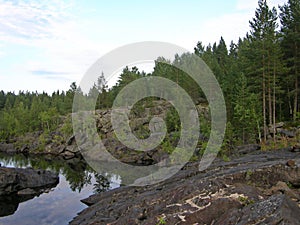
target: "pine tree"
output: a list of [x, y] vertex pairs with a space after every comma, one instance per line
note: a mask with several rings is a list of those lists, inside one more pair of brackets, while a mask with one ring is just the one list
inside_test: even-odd
[[264, 141], [266, 141], [268, 131], [267, 128], [267, 123], [271, 124], [275, 123], [274, 113], [276, 113], [275, 108], [273, 103], [276, 99], [274, 100], [275, 93], [273, 93], [275, 88], [274, 83], [276, 84], [276, 75], [274, 72], [274, 62], [279, 62], [279, 55], [274, 55], [276, 51], [274, 47], [275, 41], [276, 43], [277, 13], [275, 8], [269, 9], [266, 0], [259, 0], [258, 4], [258, 8], [256, 9], [255, 16], [251, 22], [250, 20], [250, 25], [251, 29], [249, 38], [250, 42], [250, 49], [249, 53], [254, 55], [250, 56], [253, 65], [256, 67], [254, 71], [254, 76], [255, 80], [261, 82], [262, 109], [263, 119], [263, 127]]
[[288, 3], [280, 7], [280, 18], [282, 26], [281, 31], [282, 37], [283, 35], [282, 48], [284, 51], [285, 57], [284, 57], [288, 68], [287, 79], [288, 84], [287, 91], [289, 96], [293, 96], [293, 99], [288, 100], [294, 102], [290, 106], [290, 112], [293, 116], [293, 120], [296, 120], [297, 115], [300, 111], [300, 102], [299, 98], [300, 96], [299, 92], [300, 88], [299, 86], [300, 78], [300, 4], [299, 0], [289, 0]]

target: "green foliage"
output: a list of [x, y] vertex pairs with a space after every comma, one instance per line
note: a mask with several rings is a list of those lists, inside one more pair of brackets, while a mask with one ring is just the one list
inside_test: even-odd
[[56, 135], [53, 136], [52, 143], [59, 145], [63, 144], [65, 140], [61, 135], [54, 134]]
[[66, 139], [72, 135], [73, 133], [73, 129], [72, 120], [71, 116], [67, 116], [63, 122], [63, 124], [60, 129], [60, 130], [62, 133], [65, 139]]
[[246, 196], [244, 196], [240, 195], [238, 198], [239, 201], [245, 206], [250, 205], [255, 203], [255, 201], [250, 199]]
[[166, 224], [166, 221], [164, 217], [160, 217], [159, 216], [157, 225], [162, 225]]
[[165, 138], [163, 142], [162, 143], [162, 147], [163, 151], [164, 151], [169, 154], [171, 154], [174, 150], [174, 148], [171, 143], [169, 139], [170, 138]]
[[223, 161], [226, 162], [230, 162], [231, 159], [226, 155], [224, 153], [222, 156]]
[[246, 174], [246, 178], [244, 179], [249, 180], [250, 180], [252, 175], [253, 175], [253, 171], [249, 170], [247, 170]]
[[39, 139], [38, 151], [39, 151], [43, 152], [45, 148], [48, 141], [49, 134], [46, 132], [44, 133], [43, 133], [40, 135], [38, 141]]
[[287, 186], [291, 189], [294, 188], [293, 184], [289, 183], [291, 182], [286, 182]]
[[[195, 48], [195, 54], [202, 58], [213, 72], [221, 86], [226, 101], [227, 113], [227, 129], [222, 150], [222, 155], [228, 155], [235, 145], [245, 143], [261, 141], [267, 137], [266, 128], [276, 122], [285, 120], [289, 121], [293, 120], [295, 126], [299, 125], [300, 115], [300, 6], [299, 0], [289, 0], [279, 8], [280, 25], [278, 22], [278, 11], [274, 8], [270, 8], [265, 0], [258, 0], [258, 6], [250, 23], [250, 30], [244, 38], [240, 38], [237, 43], [230, 42], [229, 49], [223, 38], [218, 42], [205, 46], [199, 41]], [[172, 81], [185, 90], [196, 103], [200, 97], [205, 97], [195, 81], [187, 74], [175, 67], [181, 65], [193, 65], [190, 52], [182, 55], [176, 55], [174, 61], [169, 61], [161, 57], [156, 60], [154, 70], [150, 75], [139, 71], [137, 67], [124, 68], [117, 83], [109, 89], [103, 73], [97, 79], [88, 94], [82, 92], [74, 81], [66, 92], [55, 91], [51, 96], [46, 93], [24, 92], [16, 93], [0, 91], [0, 141], [8, 141], [17, 136], [36, 131], [50, 132], [59, 128], [65, 138], [72, 134], [72, 121], [68, 115], [72, 110], [74, 96], [76, 95], [80, 100], [74, 111], [84, 111], [86, 105], [90, 106], [95, 103], [95, 109], [111, 107], [118, 93], [128, 84], [142, 77], [150, 78], [156, 76], [163, 77]], [[181, 121], [174, 107], [166, 115], [165, 121], [169, 133], [178, 133], [181, 129]], [[206, 145], [205, 141], [211, 136], [211, 126], [209, 116], [200, 115], [200, 128], [203, 139], [201, 144], [200, 155], [204, 150]], [[132, 114], [142, 114], [146, 107], [155, 107], [152, 100], [157, 98], [153, 97], [136, 104]], [[162, 145], [166, 152], [173, 152], [172, 148], [178, 137], [170, 137]], [[136, 133], [139, 138], [146, 138], [149, 131], [143, 127]], [[156, 88], [160, 89], [161, 97], [166, 95], [164, 84], [158, 84]], [[88, 121], [87, 124], [76, 124], [88, 129], [94, 121]], [[144, 88], [136, 86], [135, 99], [139, 99], [138, 93]], [[41, 143], [45, 142], [41, 136]]]
[[178, 114], [176, 110], [173, 107], [169, 110], [168, 111], [166, 115], [166, 119], [165, 119], [168, 132], [179, 131], [181, 127], [180, 119]]

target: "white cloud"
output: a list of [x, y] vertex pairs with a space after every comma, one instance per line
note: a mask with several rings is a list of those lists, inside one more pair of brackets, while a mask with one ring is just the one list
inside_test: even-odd
[[225, 40], [227, 45], [229, 45], [232, 40], [236, 43], [237, 43], [239, 37], [244, 37], [247, 32], [249, 28], [248, 24], [250, 16], [249, 13], [235, 13], [233, 14], [229, 14], [220, 16], [216, 18], [214, 18], [205, 22], [202, 26], [200, 37], [203, 37], [199, 39], [206, 45], [209, 43], [213, 44], [215, 42], [219, 42], [221, 35]]
[[[202, 27], [200, 35], [200, 40], [205, 44], [217, 42], [217, 44], [219, 40], [222, 35], [225, 40], [228, 46], [233, 39], [236, 44], [240, 36], [242, 39], [250, 29], [249, 25], [249, 21], [254, 17], [256, 8], [258, 7], [258, 1], [252, 0], [237, 0], [236, 9], [234, 13], [229, 14], [225, 14], [218, 17], [215, 17], [204, 22], [201, 26]], [[288, 1], [286, 0], [269, 0], [268, 4], [270, 8], [274, 6], [282, 5]]]
[[[92, 63], [99, 57], [99, 51], [94, 43], [90, 41], [88, 37], [81, 32], [78, 19], [73, 16], [69, 12], [72, 6], [61, 1], [41, 1], [12, 2], [0, 0], [0, 41], [7, 45], [10, 44], [14, 45], [27, 46], [38, 51], [38, 57], [34, 56], [33, 58], [28, 57], [21, 65], [16, 65], [17, 70], [10, 71], [15, 74], [23, 74], [27, 79], [22, 76], [16, 79], [25, 81], [21, 85], [28, 85], [27, 89], [35, 90], [40, 87], [53, 90], [58, 89], [57, 84], [51, 87], [50, 84], [55, 84], [55, 79], [60, 77], [65, 86], [63, 89], [68, 88], [69, 82], [74, 81], [79, 82], [81, 77]], [[9, 87], [17, 88], [15, 84], [2, 76], [2, 81], [5, 80], [5, 86], [14, 85]], [[27, 54], [27, 52], [23, 52], [20, 47], [20, 54]], [[0, 50], [0, 56], [5, 53]], [[43, 86], [37, 85], [48, 83]]]
[[[2, 44], [0, 48], [0, 57], [4, 55], [5, 45], [30, 46], [39, 57], [35, 55], [24, 60], [11, 73], [24, 75], [17, 78], [11, 78], [2, 76], [0, 84], [16, 89], [26, 85], [26, 89], [34, 90], [38, 88], [44, 88], [52, 90], [68, 88], [71, 81], [79, 82], [85, 72], [100, 56], [118, 46], [136, 41], [155, 40], [171, 42], [183, 46], [192, 51], [198, 40], [206, 44], [216, 42], [223, 36], [227, 44], [232, 40], [237, 41], [239, 37], [244, 37], [249, 28], [249, 21], [253, 17], [257, 4], [257, 0], [237, 0], [234, 13], [222, 15], [200, 22], [193, 22], [194, 26], [185, 26], [181, 23], [177, 26], [169, 26], [169, 33], [166, 27], [150, 20], [142, 21], [113, 18], [108, 22], [106, 17], [97, 16], [97, 19], [80, 17], [75, 5], [69, 2], [57, 0], [47, 1], [30, 0], [26, 1], [12, 1], [0, 0], [0, 40]], [[287, 1], [271, 0], [270, 5], [282, 4]], [[14, 80], [18, 79], [21, 83], [17, 85], [8, 80]], [[16, 54], [28, 54], [21, 50]], [[172, 30], [176, 30], [176, 36]]]
[[55, 24], [59, 23], [69, 16], [67, 12], [70, 6], [62, 1], [25, 1], [10, 1], [0, 0], [0, 30], [3, 35], [1, 39], [8, 40], [12, 40], [9, 38], [13, 37], [12, 41], [17, 40], [27, 39], [31, 42], [31, 39], [37, 39], [49, 37], [55, 37], [55, 33], [49, 32], [49, 27], [55, 26]]
[[[249, 11], [250, 10], [254, 12], [254, 11], [258, 6], [258, 0], [237, 0], [236, 9], [239, 10], [245, 10]], [[282, 5], [288, 1], [286, 0], [267, 0], [267, 3], [269, 7], [278, 7], [278, 5]]]

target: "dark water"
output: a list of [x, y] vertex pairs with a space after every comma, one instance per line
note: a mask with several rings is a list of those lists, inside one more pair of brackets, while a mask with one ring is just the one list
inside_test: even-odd
[[88, 206], [80, 202], [80, 200], [89, 196], [94, 193], [97, 193], [119, 187], [121, 178], [117, 175], [111, 174], [97, 174], [83, 161], [70, 161], [47, 159], [43, 157], [30, 157], [28, 158], [22, 155], [10, 156], [0, 154], [0, 162], [2, 166], [11, 167], [30, 167], [51, 170], [59, 173], [59, 184], [55, 187], [44, 193], [31, 199], [16, 199], [13, 197], [5, 197], [1, 199], [2, 213], [4, 212], [6, 216], [0, 217], [0, 225], [36, 225], [34, 224], [43, 225], [60, 225], [67, 224], [82, 210]]

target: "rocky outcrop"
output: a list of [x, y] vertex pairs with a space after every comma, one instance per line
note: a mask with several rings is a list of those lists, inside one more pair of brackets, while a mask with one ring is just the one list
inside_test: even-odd
[[14, 146], [12, 143], [0, 143], [0, 152], [3, 152], [9, 154], [13, 154], [18, 153], [18, 151]]
[[[249, 155], [244, 155], [227, 162], [217, 159], [206, 171], [198, 171], [198, 163], [189, 163], [173, 177], [158, 184], [141, 187], [123, 187], [107, 192], [94, 195], [82, 201], [90, 206], [81, 212], [70, 224], [145, 224], [149, 225], [154, 224], [245, 224], [299, 224], [300, 210], [299, 206], [300, 168], [300, 154], [284, 150], [269, 152], [256, 151]], [[290, 166], [286, 163], [290, 160], [294, 160], [294, 165]]]
[[226, 214], [219, 218], [214, 224], [222, 225], [223, 224], [291, 224], [295, 225], [300, 224], [299, 218], [300, 214], [300, 209], [298, 205], [287, 196], [284, 194], [278, 194], [270, 197], [265, 200], [260, 201], [256, 203], [249, 205], [241, 209], [237, 209], [231, 210], [229, 214]]
[[[74, 134], [66, 140], [63, 140], [63, 135], [58, 132], [49, 133], [49, 137], [47, 137], [46, 144], [45, 146], [41, 147], [39, 142], [39, 138], [36, 134], [32, 134], [36, 138], [29, 144], [24, 144], [18, 147], [19, 143], [17, 141], [13, 143], [0, 143], [0, 152], [7, 154], [13, 154], [36, 155], [50, 155], [54, 157], [58, 157], [66, 160], [70, 160], [75, 158], [82, 159], [82, 156], [76, 144]], [[55, 138], [59, 139], [62, 142], [58, 142]], [[27, 134], [28, 137], [31, 134]], [[20, 136], [19, 139], [23, 139]]]
[[58, 175], [52, 172], [43, 170], [35, 170], [31, 168], [21, 169], [23, 168], [12, 168], [0, 167], [0, 196], [3, 195], [15, 194], [16, 193], [19, 195], [31, 195], [39, 192], [39, 189], [45, 188], [53, 186], [56, 186], [59, 180]]
[[257, 144], [251, 144], [247, 145], [239, 146], [236, 148], [236, 153], [239, 154], [243, 155], [251, 153], [261, 149], [261, 146]]

